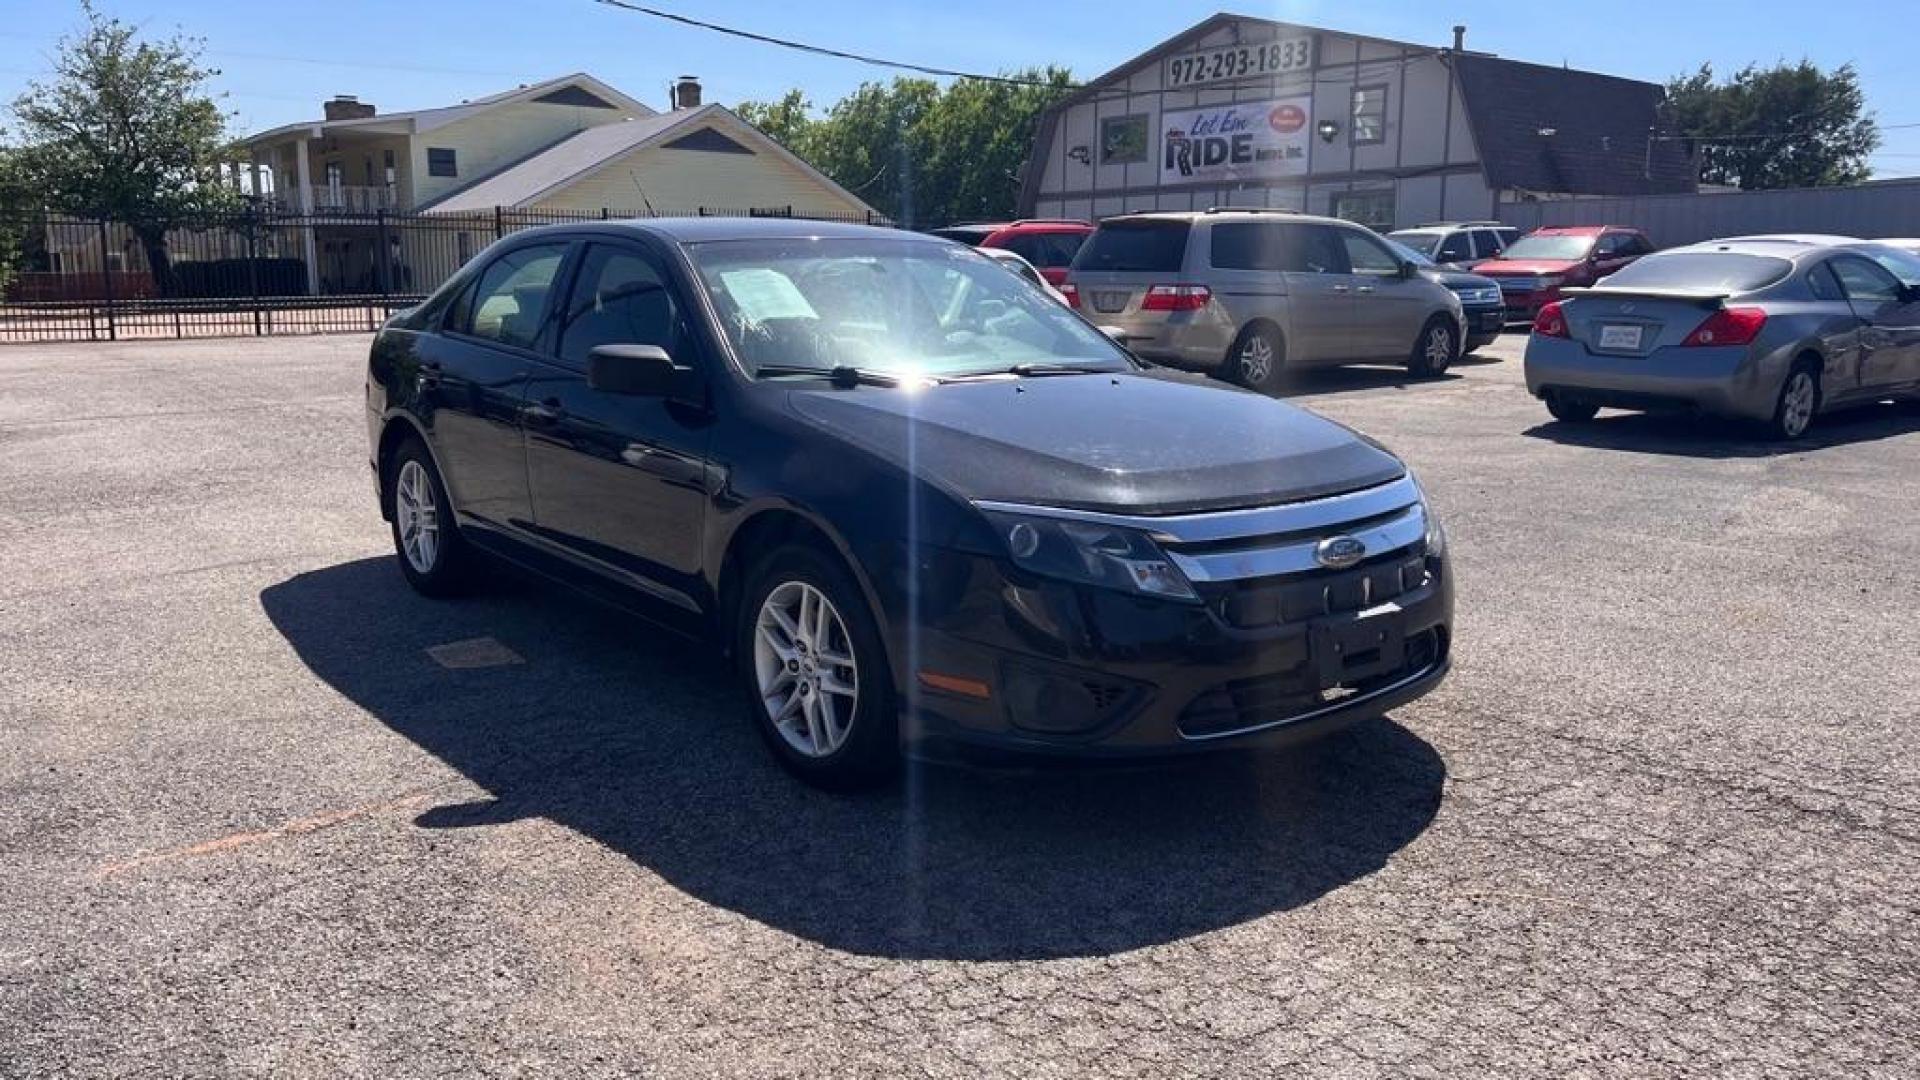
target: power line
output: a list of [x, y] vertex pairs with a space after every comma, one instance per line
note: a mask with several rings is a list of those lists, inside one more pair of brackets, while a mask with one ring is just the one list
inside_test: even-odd
[[871, 65], [938, 76], [977, 80], [1019, 86], [1050, 88], [1071, 88], [1075, 85], [999, 75], [989, 75], [927, 66], [824, 47], [725, 26], [621, 0], [593, 0], [599, 4], [744, 39], [809, 53], [854, 61]]

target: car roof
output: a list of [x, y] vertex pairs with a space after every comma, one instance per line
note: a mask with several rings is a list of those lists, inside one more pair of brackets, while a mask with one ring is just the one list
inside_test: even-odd
[[1840, 252], [1870, 253], [1876, 247], [1887, 246], [1881, 243], [1842, 237], [1826, 241], [1797, 236], [1756, 236], [1704, 241], [1668, 249], [1654, 254], [1663, 255], [1681, 253], [1699, 254], [1710, 253], [1731, 253], [1787, 259], [1792, 261], [1809, 260]]
[[1010, 231], [1027, 232], [1068, 231], [1090, 231], [1094, 226], [1088, 221], [1076, 219], [1021, 219], [999, 227]]
[[1554, 226], [1534, 229], [1529, 235], [1539, 235], [1596, 236], [1610, 231], [1639, 232], [1640, 230], [1627, 227], [1603, 226]]
[[519, 236], [552, 232], [627, 234], [638, 233], [651, 234], [672, 243], [695, 243], [719, 240], [752, 239], [873, 238], [922, 241], [928, 243], [950, 243], [939, 238], [895, 228], [794, 218], [685, 217], [657, 217], [551, 225], [521, 231], [512, 235]]
[[1356, 223], [1339, 218], [1307, 214], [1280, 208], [1238, 207], [1217, 207], [1202, 211], [1142, 211], [1112, 216], [1101, 220], [1100, 225], [1138, 221], [1159, 221], [1192, 223], [1197, 221], [1282, 220], [1297, 222], [1331, 224], [1360, 228]]
[[1833, 234], [1789, 233], [1744, 235], [1708, 241], [1712, 243], [1737, 242], [1772, 242], [1820, 245], [1849, 244], [1862, 242], [1862, 238]]

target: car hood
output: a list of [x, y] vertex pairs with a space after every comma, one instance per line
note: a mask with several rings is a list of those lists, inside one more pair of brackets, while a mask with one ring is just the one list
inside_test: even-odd
[[1510, 275], [1565, 274], [1578, 264], [1580, 260], [1544, 259], [1520, 260], [1506, 260], [1497, 259], [1477, 264], [1474, 271], [1481, 275]]
[[963, 498], [1134, 513], [1173, 513], [1241, 507], [1312, 498], [1384, 483], [1405, 473], [1397, 458], [1346, 428], [1299, 408], [1260, 395], [1157, 374], [1115, 373], [947, 383], [918, 389], [868, 387], [792, 391], [793, 411], [829, 432], [914, 471]]
[[1452, 289], [1463, 289], [1497, 287], [1496, 281], [1478, 274], [1436, 268], [1425, 270], [1424, 275], [1430, 280]]

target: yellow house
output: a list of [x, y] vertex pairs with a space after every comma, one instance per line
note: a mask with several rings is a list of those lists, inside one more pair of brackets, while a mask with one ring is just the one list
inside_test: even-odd
[[324, 119], [287, 125], [244, 139], [251, 191], [275, 208], [309, 216], [298, 241], [312, 293], [354, 291], [381, 271], [372, 218], [381, 214], [430, 215], [445, 226], [423, 227], [419, 217], [387, 233], [392, 264], [405, 269], [403, 291], [437, 281], [496, 234], [501, 212], [622, 216], [775, 213], [846, 219], [878, 219], [870, 207], [725, 108], [699, 104], [699, 83], [684, 78], [673, 90], [678, 107], [660, 113], [588, 74], [577, 73], [451, 106], [387, 114], [344, 94], [324, 104]]

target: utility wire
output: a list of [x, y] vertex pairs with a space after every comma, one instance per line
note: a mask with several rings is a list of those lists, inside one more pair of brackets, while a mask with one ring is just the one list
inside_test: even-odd
[[934, 67], [887, 59], [819, 46], [725, 26], [621, 0], [594, 0], [599, 4], [744, 39], [809, 53], [854, 61], [872, 65], [938, 76], [977, 80], [1019, 86], [1050, 88], [1070, 88], [1074, 85], [1000, 75], [989, 75]]

